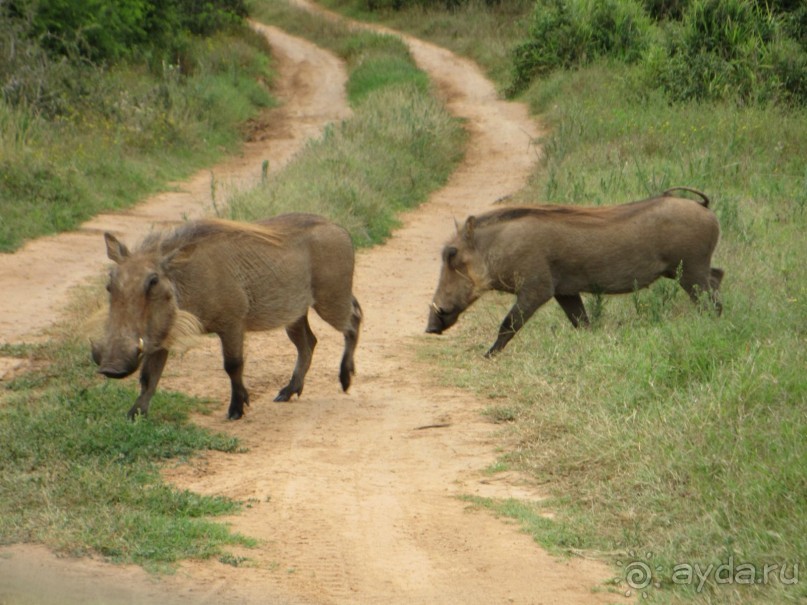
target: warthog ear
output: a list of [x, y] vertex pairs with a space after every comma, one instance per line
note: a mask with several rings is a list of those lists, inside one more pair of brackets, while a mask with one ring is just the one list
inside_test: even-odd
[[470, 246], [473, 246], [474, 233], [476, 222], [475, 216], [469, 216], [466, 221], [463, 227], [462, 233], [462, 237], [465, 243]]
[[164, 273], [168, 273], [171, 265], [175, 260], [178, 260], [180, 252], [187, 254], [189, 247], [185, 247], [183, 250], [178, 248], [170, 251], [164, 254], [159, 260], [158, 266]]
[[105, 231], [104, 235], [107, 251], [108, 258], [116, 263], [120, 264], [123, 260], [129, 256], [129, 252], [128, 248], [110, 233]]

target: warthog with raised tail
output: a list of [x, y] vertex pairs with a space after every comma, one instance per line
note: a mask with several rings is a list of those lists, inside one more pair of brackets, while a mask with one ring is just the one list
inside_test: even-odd
[[285, 328], [299, 355], [289, 383], [279, 391], [275, 401], [288, 401], [294, 394], [300, 395], [317, 340], [306, 317], [311, 306], [323, 319], [344, 335], [345, 345], [339, 376], [343, 391], [348, 391], [354, 371], [354, 355], [363, 314], [352, 292], [354, 250], [347, 231], [321, 217], [307, 214], [288, 214], [254, 224], [215, 220], [190, 221], [170, 232], [151, 234], [132, 252], [109, 232], [104, 235], [109, 258], [115, 262], [108, 279], [109, 313], [103, 338], [92, 343], [92, 355], [101, 373], [110, 378], [125, 378], [142, 365], [139, 396], [127, 415], [146, 414], [167, 359], [169, 347], [177, 332], [217, 333], [221, 341], [225, 370], [230, 377], [232, 390], [228, 418], [241, 419], [250, 400], [242, 379], [244, 360], [243, 347], [245, 332]]
[[[500, 351], [540, 306], [554, 296], [574, 326], [589, 325], [580, 292], [612, 294], [626, 293], [646, 287], [661, 277], [675, 278], [695, 302], [705, 292], [717, 312], [722, 310], [717, 294], [724, 271], [711, 267], [711, 258], [719, 239], [719, 226], [706, 195], [694, 189], [681, 187], [666, 191], [657, 197], [622, 205], [599, 207], [542, 206], [501, 208], [476, 217], [470, 216], [456, 235], [443, 249], [441, 273], [430, 311], [427, 332], [439, 334], [457, 321], [459, 315], [489, 289], [516, 294], [516, 302], [502, 322], [497, 338], [485, 356], [491, 356]], [[699, 202], [671, 195], [677, 191], [688, 191], [700, 197]]]

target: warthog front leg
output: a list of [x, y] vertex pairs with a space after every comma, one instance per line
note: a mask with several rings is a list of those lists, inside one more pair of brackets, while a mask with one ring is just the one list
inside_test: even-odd
[[155, 352], [146, 354], [143, 360], [139, 379], [141, 391], [135, 403], [128, 412], [127, 416], [132, 421], [137, 414], [147, 415], [151, 399], [154, 394], [165, 365], [169, 352], [165, 349], [161, 349]]
[[237, 420], [243, 417], [245, 406], [249, 406], [249, 399], [248, 392], [243, 382], [243, 369], [244, 365], [243, 350], [243, 331], [234, 330], [232, 333], [219, 333], [222, 344], [222, 350], [224, 361], [224, 368], [231, 381], [231, 399], [228, 411], [228, 419]]
[[552, 295], [542, 292], [535, 293], [535, 290], [526, 290], [522, 289], [517, 296], [516, 302], [505, 317], [500, 327], [497, 339], [485, 355], [485, 357], [490, 358], [502, 350], [513, 337], [523, 326], [539, 307], [543, 305]]
[[274, 400], [278, 402], [289, 401], [294, 394], [301, 396], [305, 377], [310, 366], [317, 339], [311, 330], [306, 314], [285, 329], [287, 334], [298, 350], [298, 358], [292, 376], [288, 385], [281, 389]]

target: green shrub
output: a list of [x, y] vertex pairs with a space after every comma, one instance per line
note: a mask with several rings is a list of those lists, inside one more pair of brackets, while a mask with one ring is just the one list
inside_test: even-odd
[[609, 0], [602, 2], [587, 0], [538, 0], [533, 8], [527, 39], [512, 50], [512, 76], [507, 92], [513, 95], [525, 90], [532, 81], [558, 69], [573, 69], [602, 58], [642, 65], [643, 75], [639, 84], [645, 90], [661, 89], [673, 102], [692, 100], [730, 100], [741, 103], [770, 103], [807, 104], [807, 5], [785, 1], [772, 3], [752, 0]]
[[672, 19], [681, 19], [690, 0], [643, 0], [643, 4], [648, 13], [652, 18], [657, 20]]
[[0, 9], [0, 14], [8, 20], [28, 25], [28, 35], [39, 42], [51, 55], [87, 58], [92, 61], [114, 61], [138, 56], [148, 52], [176, 50], [185, 34], [208, 36], [239, 22], [247, 13], [243, 0], [220, 0], [201, 2], [194, 0], [86, 0], [79, 2], [72, 0], [12, 0]]
[[795, 40], [785, 39], [771, 46], [769, 57], [771, 66], [779, 85], [779, 91], [783, 99], [799, 104], [807, 104], [807, 52], [804, 41], [800, 46]]
[[802, 50], [807, 50], [807, 5], [801, 4], [783, 17], [784, 21], [784, 28], [786, 35], [797, 41], [801, 46]]
[[528, 40], [514, 49], [513, 58], [513, 79], [509, 89], [510, 95], [520, 92], [537, 76], [562, 68], [567, 69], [586, 64], [601, 57], [608, 57], [631, 63], [639, 59], [649, 43], [651, 22], [640, 4], [633, 0], [540, 0], [533, 11]]
[[666, 24], [663, 44], [653, 48], [646, 54], [643, 64], [645, 85], [650, 88], [661, 88], [674, 101], [697, 100], [736, 100], [743, 103], [788, 102], [807, 103], [807, 52], [796, 42], [786, 37], [788, 20], [752, 0], [692, 0], [680, 22]]
[[361, 8], [372, 11], [385, 10], [391, 9], [396, 11], [410, 9], [416, 7], [434, 7], [435, 5], [445, 9], [455, 9], [472, 3], [478, 1], [488, 6], [492, 6], [505, 3], [508, 0], [363, 0], [359, 3]]

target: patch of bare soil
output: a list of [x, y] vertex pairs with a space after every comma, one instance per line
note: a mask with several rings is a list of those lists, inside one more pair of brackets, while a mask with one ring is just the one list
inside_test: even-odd
[[[420, 208], [403, 216], [403, 225], [385, 245], [358, 253], [355, 290], [366, 318], [357, 353], [357, 375], [349, 395], [341, 394], [337, 378], [343, 338], [318, 318], [311, 318], [319, 343], [302, 399], [280, 404], [271, 401], [293, 369], [293, 347], [282, 332], [249, 335], [245, 381], [252, 394], [252, 405], [243, 421], [225, 422], [230, 383], [221, 368], [219, 345], [214, 339], [170, 360], [161, 386], [222, 401], [220, 412], [195, 419], [201, 424], [237, 435], [248, 451], [240, 454], [207, 453], [190, 463], [167, 466], [164, 476], [178, 487], [247, 501], [245, 512], [228, 519], [234, 530], [259, 539], [259, 547], [233, 553], [244, 560], [238, 567], [215, 561], [183, 563], [175, 575], [156, 578], [138, 569], [85, 559], [57, 559], [40, 546], [23, 545], [0, 550], [0, 603], [284, 603], [335, 604], [604, 603], [618, 599], [603, 588], [611, 573], [605, 565], [582, 559], [560, 560], [547, 554], [515, 526], [469, 507], [457, 496], [474, 495], [539, 499], [541, 494], [516, 475], [489, 478], [480, 472], [496, 458], [497, 429], [479, 414], [484, 403], [463, 392], [437, 386], [429, 369], [415, 359], [412, 346], [423, 337], [429, 301], [438, 276], [441, 246], [453, 228], [453, 220], [485, 209], [495, 199], [520, 189], [538, 155], [532, 143], [539, 130], [522, 105], [498, 100], [496, 92], [474, 64], [433, 45], [406, 38], [418, 63], [437, 82], [453, 114], [466, 118], [471, 137], [467, 157], [446, 186]], [[100, 230], [112, 229], [130, 241], [156, 224], [208, 212], [210, 203], [209, 173], [204, 172], [180, 186], [181, 192], [160, 195], [127, 213], [99, 216], [76, 233], [34, 241], [17, 254], [0, 259], [0, 277], [4, 291], [0, 313], [0, 337], [7, 342], [41, 331], [57, 319], [70, 287], [99, 273], [105, 265]], [[269, 27], [264, 29], [280, 61], [283, 108], [271, 115], [272, 135], [250, 144], [242, 157], [214, 169], [215, 178], [239, 184], [259, 177], [263, 159], [278, 169], [306, 138], [348, 113], [343, 94], [344, 70], [330, 54]]]

